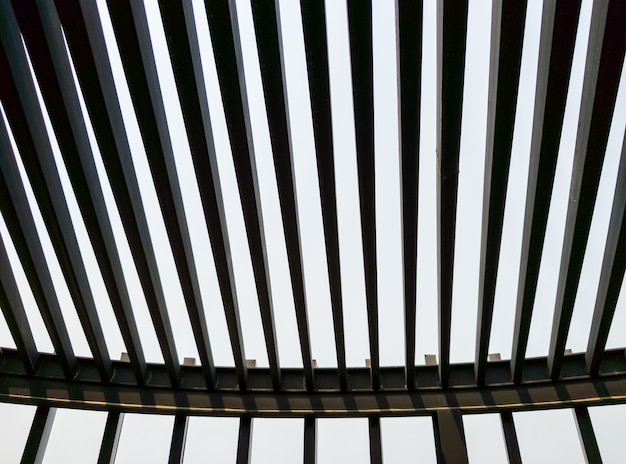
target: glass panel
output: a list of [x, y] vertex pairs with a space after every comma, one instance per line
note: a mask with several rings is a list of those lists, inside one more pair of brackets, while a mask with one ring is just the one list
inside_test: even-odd
[[626, 428], [626, 405], [610, 405], [589, 408], [589, 412], [592, 422], [594, 431], [604, 464], [619, 464], [624, 461], [623, 442], [623, 432]]
[[97, 462], [107, 416], [106, 412], [69, 409], [60, 409], [56, 413], [44, 459], [44, 464], [60, 464], [70, 462]]
[[317, 424], [317, 462], [327, 464], [360, 463], [369, 462], [369, 439], [368, 420], [364, 418], [351, 418], [347, 419], [318, 419]]
[[0, 403], [0, 448], [1, 459], [3, 463], [11, 464], [20, 462], [36, 410], [36, 406], [32, 406], [4, 403]]
[[432, 420], [430, 417], [405, 417], [401, 418], [381, 418], [381, 431], [383, 458], [384, 464], [391, 464], [395, 463], [402, 464], [409, 461], [427, 464], [433, 464], [437, 463]]
[[251, 463], [262, 463], [279, 462], [292, 463], [301, 462], [303, 458], [304, 446], [303, 442], [304, 426], [304, 420], [300, 419], [253, 419], [251, 454]]
[[471, 414], [467, 415], [462, 415], [463, 419], [468, 455], [470, 462], [478, 463], [501, 462], [507, 462], [508, 458], [502, 428], [501, 420], [499, 414]]
[[523, 412], [513, 413], [522, 459], [525, 462], [550, 464], [555, 462], [584, 463], [585, 461], [579, 439], [574, 417], [571, 409], [554, 410]]
[[174, 417], [150, 414], [126, 414], [122, 425], [116, 458], [116, 464], [144, 462], [153, 464], [164, 463], [168, 461], [172, 435]]
[[189, 417], [186, 442], [184, 457], [184, 463], [189, 464], [203, 462], [209, 462], [217, 464], [230, 464], [234, 463], [236, 459], [239, 424], [239, 419], [235, 418], [193, 417]]

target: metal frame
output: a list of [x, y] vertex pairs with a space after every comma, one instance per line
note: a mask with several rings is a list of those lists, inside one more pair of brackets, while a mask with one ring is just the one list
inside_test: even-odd
[[[269, 268], [237, 12], [234, 1], [204, 1], [241, 203], [270, 368], [250, 368], [246, 360], [228, 230], [193, 9], [189, 1], [158, 1], [218, 279], [235, 367], [215, 367], [185, 209], [144, 7], [141, 2], [108, 0], [107, 4], [199, 356], [199, 366], [181, 366], [117, 95], [98, 10], [91, 0], [14, 0], [0, 3], [0, 100], [8, 125], [0, 121], [0, 210], [53, 344], [56, 354], [38, 353], [4, 243], [0, 238], [0, 305], [18, 349], [0, 349], [0, 401], [38, 406], [22, 462], [40, 462], [56, 407], [103, 410], [109, 412], [98, 462], [113, 463], [125, 412], [175, 414], [169, 462], [182, 462], [189, 415], [235, 416], [241, 418], [237, 462], [249, 462], [253, 417], [304, 417], [304, 463], [316, 463], [316, 417], [368, 417], [371, 462], [383, 462], [380, 417], [422, 415], [433, 417], [438, 462], [468, 462], [462, 414], [499, 412], [510, 462], [522, 462], [512, 411], [573, 407], [588, 462], [601, 459], [587, 410], [592, 405], [626, 403], [626, 358], [624, 350], [604, 350], [626, 267], [626, 139], [625, 135], [587, 353], [564, 355], [626, 48], [626, 3], [618, 0], [599, 0], [594, 3], [567, 216], [550, 347], [546, 358], [525, 357], [553, 186], [581, 0], [544, 0], [520, 269], [511, 361], [487, 362], [524, 38], [526, 1], [494, 0], [492, 14], [486, 152], [475, 361], [467, 364], [450, 364], [450, 339], [460, 143], [468, 4], [439, 0], [437, 14], [437, 259], [439, 342], [437, 366], [416, 366], [416, 299], [422, 32], [422, 4], [405, 0], [396, 0], [405, 363], [398, 367], [380, 366], [379, 354], [374, 149], [374, 85], [371, 2], [347, 1], [347, 9], [370, 361], [368, 368], [346, 367], [327, 33], [324, 2], [300, 1], [337, 362], [337, 369], [317, 368], [312, 357], [302, 251], [279, 3], [252, 0], [252, 11], [303, 369], [280, 368]], [[162, 366], [146, 363], [117, 246], [79, 102], [79, 92], [83, 96], [164, 359]], [[57, 140], [131, 362], [111, 361], [52, 151], [51, 136]], [[76, 358], [23, 185], [29, 181], [94, 358]], [[49, 111], [53, 133], [47, 134], [43, 112]], [[23, 164], [27, 179], [21, 176], [17, 160]], [[38, 85], [46, 108], [38, 101]]]

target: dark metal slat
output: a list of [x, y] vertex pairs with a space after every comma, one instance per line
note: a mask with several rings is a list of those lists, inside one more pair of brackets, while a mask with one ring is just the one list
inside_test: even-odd
[[517, 101], [527, 1], [499, 0], [493, 3], [491, 25], [491, 45], [488, 99], [487, 135], [482, 213], [482, 229], [479, 278], [477, 331], [476, 340], [475, 369], [476, 380], [480, 386], [484, 383], [494, 305], [504, 215]]
[[369, 438], [370, 460], [371, 464], [383, 464], [382, 448], [381, 435], [380, 421], [380, 417], [377, 416], [369, 418]]
[[124, 416], [124, 414], [116, 411], [112, 411], [108, 413], [98, 459], [98, 464], [114, 464], [122, 428]]
[[541, 259], [552, 192], [573, 54], [580, 8], [580, 0], [545, 0], [543, 6], [536, 89], [530, 152], [530, 160], [521, 250], [520, 267], [511, 360], [512, 377], [515, 382], [521, 382]]
[[22, 457], [21, 464], [40, 464], [42, 463], [56, 412], [56, 409], [45, 406], [38, 406], [33, 420]]
[[303, 460], [304, 464], [317, 464], [317, 442], [316, 419], [315, 417], [306, 417], [304, 420], [304, 458]]
[[[25, 369], [28, 374], [34, 374], [39, 361], [39, 356], [32, 332], [27, 317], [13, 271], [11, 267], [4, 242], [0, 235], [0, 274], [2, 277], [0, 280], [0, 305], [6, 322], [16, 346], [20, 354]], [[6, 153], [0, 145], [0, 153]], [[0, 188], [0, 193], [3, 193]]]
[[344, 326], [337, 217], [337, 206], [334, 163], [334, 152], [332, 130], [328, 54], [324, 2], [312, 0], [300, 0], [311, 107], [321, 205], [327, 266], [339, 377], [341, 388], [346, 390], [348, 382], [346, 364]]
[[[45, 137], [46, 131], [42, 112], [39, 103], [25, 52], [21, 45], [23, 37], [30, 54], [45, 100], [48, 95], [48, 86], [53, 85], [52, 64], [46, 59], [46, 43], [37, 14], [28, 10], [26, 2], [19, 2], [19, 7], [14, 10], [9, 2], [3, 2], [0, 7], [0, 14], [2, 18], [2, 40], [6, 49], [10, 46], [11, 52], [7, 53], [8, 63], [17, 93], [28, 122], [28, 128], [35, 145], [36, 151], [20, 150], [21, 156], [62, 271], [92, 354], [96, 361], [101, 379], [106, 382], [110, 379], [112, 372], [111, 362], [91, 289], [55, 163], [50, 141]], [[47, 106], [52, 111], [52, 106], [63, 106], [62, 102], [47, 100]], [[21, 36], [18, 26], [18, 21], [21, 28]], [[55, 114], [51, 112], [53, 122]]]
[[402, 191], [402, 198], [403, 289], [405, 336], [405, 372], [407, 388], [411, 389], [415, 388], [416, 303], [417, 279], [418, 198], [421, 83], [422, 47], [422, 3], [409, 0], [396, 0], [398, 63], [398, 90], [400, 135], [400, 156]]
[[598, 189], [618, 90], [626, 46], [626, 35], [623, 27], [626, 22], [626, 4], [618, 0], [607, 2], [596, 2], [593, 7], [576, 143], [569, 200], [556, 296], [555, 309], [548, 359], [552, 378], [556, 381], [560, 376], [565, 347], [573, 312]]
[[468, 457], [463, 424], [461, 412], [454, 410], [440, 410], [433, 416], [433, 420], [437, 461], [440, 464], [468, 464]]
[[[0, 199], [0, 208], [36, 302], [55, 350], [59, 358], [63, 372], [69, 378], [73, 377], [76, 367], [76, 361], [43, 250], [24, 189], [5, 125], [0, 125], [0, 149], [3, 153], [0, 157]], [[17, 92], [9, 71], [4, 48], [0, 47], [0, 81], [4, 84], [0, 85], [0, 97], [15, 138], [20, 151], [35, 150], [34, 143], [28, 130], [26, 117], [17, 98]]]
[[379, 354], [378, 305], [377, 280], [376, 232], [375, 187], [373, 80], [372, 21], [372, 8], [371, 1], [349, 0], [347, 3], [354, 113], [356, 144], [356, 154], [360, 207], [361, 229], [365, 283], [366, 303], [368, 319], [370, 355], [373, 388], [377, 390], [381, 386]]
[[[28, 323], [24, 309], [8, 258], [1, 236], [0, 239], [0, 268], [3, 278], [0, 282], [0, 305], [6, 322], [19, 353], [25, 370], [27, 374], [32, 375], [35, 373], [39, 359], [39, 355], [36, 348], [32, 332]], [[0, 355], [3, 353], [0, 347]]]
[[182, 464], [184, 455], [188, 422], [188, 416], [182, 415], [176, 415], [174, 423], [168, 463], [171, 464]]
[[198, 40], [192, 4], [186, 1], [166, 1], [160, 0], [159, 4], [180, 102], [206, 223], [212, 246], [212, 250], [222, 297], [240, 388], [247, 389], [247, 371], [233, 266], [230, 258], [231, 250], [214, 143]]
[[30, 22], [34, 23], [36, 18], [40, 18], [31, 39], [31, 46], [37, 49], [37, 55], [33, 59], [35, 70], [46, 81], [42, 86], [44, 97], [50, 103], [48, 106], [57, 138], [93, 249], [127, 348], [134, 366], [136, 376], [143, 382], [146, 364], [142, 349], [139, 342], [137, 329], [129, 298], [115, 241], [103, 196], [76, 90], [73, 84], [72, 70], [65, 49], [65, 45], [59, 17], [53, 2], [21, 2], [22, 16], [30, 18]]
[[622, 143], [622, 149], [608, 231], [598, 287], [585, 359], [589, 374], [595, 376], [599, 373], [601, 360], [604, 352], [615, 310], [621, 289], [626, 269], [626, 131]]
[[588, 408], [584, 406], [581, 406], [574, 408], [573, 413], [576, 420], [577, 429], [579, 437], [585, 456], [586, 462], [589, 464], [595, 464], [602, 463], [602, 460], [599, 448], [593, 428], [593, 425], [589, 413]]
[[437, 241], [439, 348], [439, 371], [441, 386], [447, 386], [449, 379], [450, 338], [451, 325], [453, 278], [458, 178], [462, 113], [468, 2], [440, 1], [437, 5], [437, 156], [438, 163], [437, 182]]
[[249, 417], [241, 417], [239, 430], [236, 460], [236, 464], [246, 464], [250, 463], [252, 434], [252, 419]]
[[508, 411], [502, 411], [500, 414], [505, 442], [509, 461], [509, 464], [522, 464], [521, 455], [517, 435], [511, 410]]
[[[180, 378], [180, 368], [158, 269], [134, 168], [109, 61], [97, 6], [89, 0], [58, 0], [59, 12], [74, 61], [86, 104], [122, 222], [155, 329], [171, 383], [177, 386]], [[130, 351], [131, 356], [136, 352]]]
[[213, 388], [215, 381], [215, 370], [201, 294], [180, 186], [160, 87], [144, 5], [138, 2], [126, 1], [107, 1], [108, 6], [121, 57], [150, 168], [176, 267], [179, 280], [208, 388]]
[[234, 0], [226, 2], [213, 2], [205, 1], [207, 15], [230, 143], [242, 206], [265, 339], [274, 389], [280, 389], [280, 368], [272, 301], [267, 252], [265, 241], [261, 204], [251, 126], [238, 26], [237, 15]]
[[289, 125], [288, 102], [286, 83], [286, 72], [283, 65], [284, 53], [280, 33], [280, 13], [277, 1], [252, 0], [252, 9], [267, 116], [282, 219], [297, 323], [306, 384], [310, 391], [313, 387], [313, 370], [304, 278], [298, 209], [296, 202], [295, 173], [293, 148]]

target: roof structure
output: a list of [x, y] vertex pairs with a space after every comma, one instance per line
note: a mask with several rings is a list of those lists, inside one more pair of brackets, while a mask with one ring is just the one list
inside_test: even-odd
[[[18, 0], [0, 2], [0, 209], [7, 233], [0, 234], [0, 306], [15, 345], [0, 352], [0, 401], [38, 406], [22, 462], [41, 462], [56, 407], [108, 411], [99, 462], [113, 462], [124, 412], [175, 415], [169, 462], [182, 462], [188, 417], [198, 415], [240, 417], [237, 463], [248, 463], [253, 417], [304, 417], [304, 463], [316, 462], [316, 418], [368, 417], [371, 463], [382, 462], [380, 417], [424, 415], [432, 416], [439, 462], [468, 462], [462, 415], [499, 412], [510, 462], [522, 462], [512, 412], [573, 407], [588, 462], [599, 462], [600, 456], [587, 408], [593, 405], [626, 403], [626, 360], [624, 349], [605, 349], [626, 268], [626, 143], [622, 148], [586, 352], [567, 354], [566, 345], [580, 281], [626, 51], [626, 3], [619, 0], [593, 2], [577, 127], [574, 154], [548, 356], [526, 357], [558, 157], [580, 12], [581, 0], [545, 0], [543, 6], [521, 246], [511, 359], [489, 360], [489, 351], [520, 83], [527, 1], [494, 0], [491, 21], [483, 201], [475, 207], [481, 231], [474, 363], [451, 363], [452, 300], [455, 269], [460, 153], [468, 15], [468, 2], [437, 2], [436, 143], [436, 225], [438, 348], [435, 364], [416, 365], [418, 226], [423, 13], [421, 1], [396, 0], [396, 25], [403, 329], [404, 365], [381, 364], [379, 330], [381, 314], [377, 244], [373, 23], [371, 2], [347, 0], [356, 162], [369, 361], [365, 368], [347, 363], [345, 301], [342, 284], [337, 181], [326, 11], [323, 1], [301, 0], [300, 5], [330, 307], [337, 367], [317, 367], [313, 356], [302, 235], [304, 214], [297, 200], [296, 152], [292, 138], [280, 10], [277, 1], [250, 1], [302, 367], [281, 366], [267, 238], [236, 2], [206, 1], [204, 5], [245, 229], [245, 243], [232, 236], [220, 171], [194, 8], [187, 0], [158, 2], [176, 88], [164, 88], [157, 70], [157, 58], [143, 2], [107, 0], [108, 11], [173, 260], [175, 276], [163, 272], [139, 176], [97, 4], [88, 0]], [[206, 225], [219, 291], [234, 365], [225, 367], [216, 364], [197, 252], [190, 229], [193, 213]], [[254, 288], [244, 290], [256, 296], [269, 366], [257, 368], [246, 356], [236, 264], [232, 256], [236, 246], [249, 249]], [[127, 355], [120, 361], [112, 359], [102, 323], [102, 301], [95, 295], [67, 191], [58, 169], [57, 144]], [[190, 214], [177, 164], [178, 148], [168, 124], [164, 93], [177, 93], [192, 164], [201, 207]], [[42, 239], [44, 225], [92, 356], [77, 356]], [[198, 358], [181, 363], [165, 286], [172, 278], [179, 283]], [[148, 362], [127, 274], [136, 272], [163, 362]], [[9, 248], [14, 248], [55, 353], [40, 351]], [[119, 217], [132, 260], [123, 254], [112, 216]], [[113, 196], [113, 204], [103, 193], [104, 176]]]

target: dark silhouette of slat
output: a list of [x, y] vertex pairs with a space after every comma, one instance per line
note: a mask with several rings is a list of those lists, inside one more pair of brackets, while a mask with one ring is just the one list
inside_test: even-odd
[[348, 8], [348, 23], [350, 47], [356, 146], [356, 154], [360, 204], [361, 232], [363, 252], [366, 301], [368, 320], [370, 354], [373, 389], [379, 389], [381, 385], [379, 355], [378, 304], [377, 279], [375, 188], [373, 81], [372, 23], [372, 10], [371, 1], [348, 0], [347, 4]]
[[298, 331], [307, 389], [313, 389], [313, 371], [309, 328], [300, 236], [300, 230], [296, 200], [294, 156], [289, 124], [288, 101], [285, 70], [283, 65], [284, 53], [281, 39], [279, 35], [280, 15], [277, 1], [252, 0], [252, 7], [261, 74], [264, 92], [270, 138], [272, 146], [275, 172], [285, 239]]
[[574, 408], [573, 413], [576, 420], [577, 429], [580, 441], [585, 454], [586, 462], [589, 463], [602, 463], [602, 459], [599, 448], [593, 428], [593, 425], [589, 413], [588, 408], [584, 406], [581, 406]]
[[113, 411], [108, 413], [98, 459], [98, 464], [114, 464], [116, 455], [124, 417], [124, 413]]
[[56, 412], [56, 409], [45, 406], [38, 406], [33, 420], [22, 457], [21, 464], [40, 464], [42, 463]]
[[339, 379], [342, 390], [347, 388], [347, 379], [343, 311], [337, 215], [337, 206], [333, 149], [332, 120], [330, 98], [329, 70], [324, 2], [312, 0], [301, 0], [301, 12], [311, 105], [311, 109], [318, 175], [325, 243], [325, 247], [331, 303]]
[[557, 287], [555, 309], [548, 359], [552, 378], [557, 381], [560, 376], [564, 352], [572, 316], [586, 248], [609, 135], [626, 47], [626, 35], [623, 28], [626, 23], [626, 4], [618, 0], [594, 3], [593, 8], [575, 151], [559, 277]]
[[545, 0], [542, 16], [541, 32], [531, 146], [530, 162], [522, 240], [519, 278], [511, 361], [512, 378], [516, 383], [521, 381], [537, 284], [555, 172], [562, 127], [580, 7], [580, 0]]
[[458, 179], [465, 58], [465, 52], [468, 6], [467, 1], [460, 2], [442, 1], [438, 2], [437, 21], [437, 155], [438, 162], [437, 183], [437, 226], [438, 290], [439, 350], [439, 371], [441, 386], [447, 386], [449, 379], [450, 338], [451, 324], [453, 277]]
[[250, 119], [238, 27], [237, 15], [234, 0], [226, 2], [205, 2], [215, 60], [234, 165], [238, 183], [256, 287], [273, 385], [275, 389], [280, 389], [280, 369], [273, 310], [267, 252], [266, 248], [261, 205]]
[[184, 455], [188, 421], [188, 416], [182, 415], [175, 416], [168, 462], [170, 464], [182, 464]]
[[[26, 314], [13, 271], [11, 267], [4, 242], [0, 235], [0, 275], [3, 277], [0, 280], [0, 307], [14, 342], [20, 354], [25, 369], [28, 374], [34, 374], [39, 362], [39, 355], [29, 323]], [[5, 151], [4, 143], [0, 142], [0, 152], [7, 154], [10, 151]], [[1, 188], [0, 194], [4, 193]]]
[[371, 464], [383, 464], [382, 450], [381, 433], [380, 421], [380, 417], [377, 416], [369, 418], [369, 438], [370, 460]]
[[436, 453], [438, 463], [453, 464], [466, 464], [469, 462], [468, 457], [463, 424], [461, 412], [454, 410], [440, 410], [433, 417]]
[[626, 265], [626, 131], [622, 143], [622, 150], [607, 237], [594, 309], [586, 355], [586, 364], [590, 375], [595, 376], [599, 373], [601, 362], [623, 281]]
[[214, 143], [199, 47], [192, 5], [189, 1], [159, 1], [163, 24], [173, 68], [180, 102], [207, 227], [212, 246], [212, 250], [222, 297], [240, 388], [247, 389], [247, 370], [245, 362], [245, 354], [240, 321], [239, 305], [236, 292], [233, 266], [230, 258], [231, 250]]
[[252, 434], [252, 419], [249, 417], [241, 417], [238, 438], [236, 464], [248, 464], [250, 461]]
[[517, 101], [527, 1], [499, 0], [493, 3], [491, 39], [491, 50], [488, 99], [487, 135], [482, 213], [482, 231], [479, 278], [477, 332], [475, 362], [476, 381], [480, 385], [484, 384], [495, 296], [504, 215]]
[[417, 248], [418, 214], [420, 117], [422, 49], [422, 3], [409, 0], [396, 0], [397, 17], [398, 81], [400, 156], [402, 191], [402, 220], [404, 315], [405, 331], [405, 372], [407, 388], [411, 389], [415, 388], [416, 303], [417, 281]]
[[317, 454], [316, 456], [317, 444], [316, 419], [313, 417], [308, 417], [304, 419], [304, 464], [317, 464]]
[[511, 411], [502, 411], [500, 415], [503, 429], [503, 433], [507, 450], [507, 454], [509, 459], [509, 464], [522, 464], [521, 455], [513, 417]]

